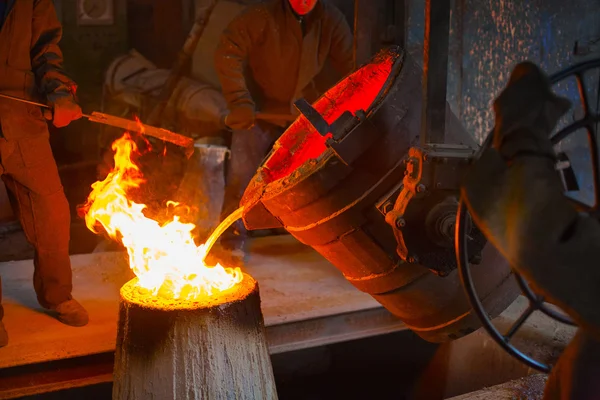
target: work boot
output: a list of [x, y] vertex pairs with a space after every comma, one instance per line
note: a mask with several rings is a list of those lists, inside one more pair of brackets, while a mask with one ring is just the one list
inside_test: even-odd
[[0, 348], [6, 346], [8, 343], [8, 335], [4, 325], [2, 321], [0, 321]]
[[51, 309], [52, 312], [56, 313], [56, 318], [61, 322], [67, 325], [77, 327], [81, 327], [87, 325], [89, 318], [88, 313], [80, 303], [73, 299], [66, 301]]

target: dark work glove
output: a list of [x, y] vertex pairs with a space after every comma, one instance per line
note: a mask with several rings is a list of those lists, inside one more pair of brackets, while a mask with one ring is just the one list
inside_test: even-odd
[[571, 103], [567, 99], [556, 96], [552, 91], [550, 82], [546, 75], [534, 64], [530, 62], [524, 62], [517, 65], [512, 73], [507, 86], [494, 103], [494, 108], [496, 119], [493, 146], [500, 151], [504, 159], [510, 159], [520, 152], [537, 153], [543, 155], [553, 156], [554, 152], [549, 137], [560, 118], [569, 110]]
[[255, 123], [255, 112], [253, 108], [249, 106], [239, 106], [231, 109], [229, 114], [225, 117], [225, 125], [234, 130], [247, 130], [253, 127]]
[[53, 109], [51, 113], [48, 109], [44, 113], [45, 119], [53, 121], [53, 125], [59, 128], [65, 127], [73, 121], [82, 117], [82, 110], [71, 95], [49, 95], [48, 99], [49, 104]]

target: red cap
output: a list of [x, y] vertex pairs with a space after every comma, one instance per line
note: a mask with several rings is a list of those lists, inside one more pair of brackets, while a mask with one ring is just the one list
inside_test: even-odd
[[318, 0], [289, 0], [290, 5], [296, 14], [303, 16], [307, 14], [313, 10], [316, 5]]

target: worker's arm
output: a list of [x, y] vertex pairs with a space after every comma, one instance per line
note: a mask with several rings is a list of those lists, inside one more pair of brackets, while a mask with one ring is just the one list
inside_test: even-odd
[[330, 18], [330, 22], [333, 27], [332, 40], [329, 57], [332, 65], [339, 74], [343, 77], [347, 75], [354, 70], [353, 36], [349, 25], [344, 16], [339, 10], [335, 9]]
[[215, 53], [215, 65], [224, 97], [227, 102], [230, 113], [226, 124], [235, 129], [248, 129], [254, 124], [255, 104], [247, 85], [244, 74], [249, 54], [252, 49], [252, 45], [261, 31], [260, 27], [263, 17], [252, 8], [234, 19], [225, 30], [222, 35]]
[[47, 96], [48, 101], [54, 108], [53, 120], [55, 125], [59, 127], [65, 126], [72, 121], [81, 117], [81, 111], [74, 98], [77, 87], [74, 81], [67, 76], [63, 68], [63, 56], [58, 44], [62, 36], [62, 27], [57, 17], [55, 8], [52, 0], [34, 0], [32, 27], [32, 41], [31, 54], [32, 70], [35, 75], [38, 89]]
[[549, 95], [548, 84], [539, 80], [540, 70], [532, 70], [530, 65], [523, 68], [517, 67], [507, 88], [495, 103], [496, 115], [496, 127], [494, 135], [494, 147], [485, 152], [470, 170], [463, 188], [469, 209], [476, 223], [516, 270], [522, 274], [540, 294], [553, 301], [573, 317], [580, 325], [596, 335], [600, 334], [600, 223], [589, 216], [579, 214], [564, 195], [564, 188], [555, 167], [556, 163], [553, 147], [548, 136], [567, 107], [564, 100]]

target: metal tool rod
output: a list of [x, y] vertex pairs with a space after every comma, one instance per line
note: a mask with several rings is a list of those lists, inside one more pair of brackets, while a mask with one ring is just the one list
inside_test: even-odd
[[425, 19], [425, 28], [423, 62], [423, 99], [421, 144], [425, 145], [430, 143], [439, 144], [445, 144], [446, 97], [447, 89], [448, 56], [449, 44], [450, 14], [450, 0], [426, 0]]
[[[0, 98], [4, 98], [12, 100], [19, 102], [28, 104], [41, 107], [42, 108], [52, 110], [52, 107], [46, 104], [41, 103], [21, 98], [5, 94], [0, 93]], [[82, 114], [82, 117], [90, 119], [93, 116], [86, 114]]]
[[9, 95], [0, 93], [0, 98], [4, 98], [28, 104], [37, 106], [48, 109], [51, 109], [51, 107], [45, 104], [40, 103], [38, 102], [32, 101]]
[[[120, 128], [130, 132], [136, 132], [163, 140], [177, 145], [186, 148], [186, 155], [189, 157], [193, 151], [193, 139], [186, 136], [175, 133], [168, 130], [140, 123], [139, 121], [135, 121], [98, 112], [94, 112], [90, 115], [82, 113], [82, 117], [87, 118], [89, 121]], [[19, 102], [41, 107], [42, 108], [52, 110], [51, 106], [41, 103], [13, 96], [0, 93], [0, 98], [4, 98]]]

